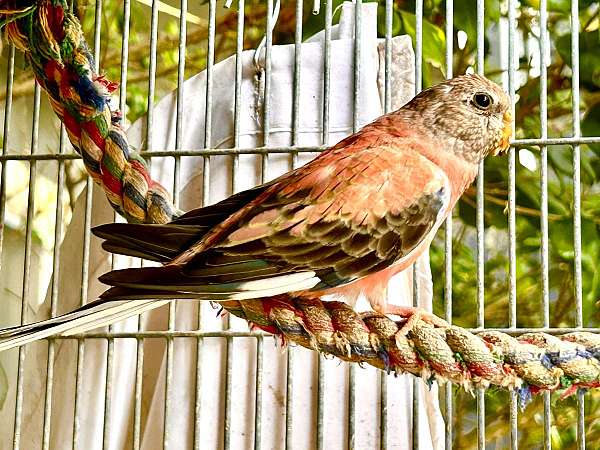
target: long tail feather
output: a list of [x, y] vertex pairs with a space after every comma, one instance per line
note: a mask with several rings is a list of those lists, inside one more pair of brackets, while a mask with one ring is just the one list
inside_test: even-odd
[[[236, 283], [205, 285], [140, 285], [140, 273], [151, 278], [159, 268], [128, 269], [110, 272], [101, 278], [105, 281], [120, 285], [111, 288], [102, 294], [100, 299], [71, 312], [45, 321], [0, 330], [0, 352], [38, 340], [53, 336], [69, 336], [82, 333], [114, 323], [127, 318], [161, 306], [172, 300], [242, 300], [273, 296], [294, 290], [302, 290], [311, 288], [319, 282], [312, 271], [278, 276], [260, 280]], [[182, 281], [177, 279], [168, 282]], [[155, 281], [160, 279], [155, 277]]]
[[165, 262], [170, 260], [182, 251], [190, 244], [198, 240], [209, 228], [201, 225], [179, 225], [169, 224], [165, 225], [112, 223], [96, 227], [91, 231], [97, 236], [106, 240], [102, 245], [106, 250], [116, 253], [139, 257], [150, 260]]
[[[239, 277], [239, 273], [235, 272], [235, 277], [227, 281], [227, 274], [219, 273], [218, 269], [207, 268], [207, 273], [203, 270], [197, 274], [189, 273], [183, 273], [181, 267], [175, 265], [171, 266], [137, 268], [116, 270], [103, 275], [98, 279], [103, 283], [113, 286], [137, 290], [140, 295], [145, 295], [149, 291], [171, 292], [171, 298], [178, 298], [182, 294], [193, 294], [198, 300], [240, 300], [271, 296], [293, 291], [310, 289], [320, 281], [312, 271], [278, 274], [270, 273], [266, 276], [246, 277]], [[114, 299], [110, 296], [105, 298]]]
[[121, 301], [113, 301], [99, 300], [88, 304], [78, 309], [55, 318], [31, 324], [3, 329], [0, 329], [0, 352], [6, 350], [27, 344], [34, 341], [52, 336], [68, 336], [82, 333], [114, 323], [127, 318], [161, 306], [168, 303], [168, 300], [157, 300], [155, 296], [152, 300], [139, 300], [139, 295], [135, 300]]
[[[263, 260], [250, 258], [246, 255], [224, 254], [216, 253], [200, 267], [182, 273], [178, 266], [167, 266], [151, 268], [128, 269], [111, 272], [101, 277], [101, 281], [113, 286], [102, 295], [100, 299], [76, 310], [58, 317], [37, 323], [0, 330], [0, 351], [23, 345], [36, 340], [54, 336], [68, 336], [82, 333], [111, 324], [179, 299], [212, 300], [238, 300], [271, 296], [295, 290], [309, 289], [319, 282], [314, 272], [279, 273], [279, 267], [267, 263]], [[217, 204], [191, 211], [166, 225], [144, 224], [125, 224], [119, 223], [103, 225], [93, 229], [94, 234], [104, 239], [103, 247], [110, 252], [133, 256], [164, 263], [169, 262], [207, 232], [261, 194], [271, 183], [239, 193]]]

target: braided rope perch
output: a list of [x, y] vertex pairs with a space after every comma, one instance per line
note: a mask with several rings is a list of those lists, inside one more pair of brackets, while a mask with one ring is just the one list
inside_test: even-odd
[[[581, 388], [600, 388], [600, 335], [584, 332], [575, 332], [558, 337], [542, 333], [527, 333], [516, 338], [497, 331], [485, 331], [475, 334], [456, 326], [436, 327], [418, 319], [406, 334], [402, 328], [406, 321], [396, 321], [376, 313], [357, 313], [348, 305], [338, 302], [322, 302], [318, 299], [293, 299], [274, 297], [260, 300], [220, 302], [224, 309], [259, 328], [307, 348], [330, 354], [347, 361], [369, 364], [389, 372], [414, 374], [428, 380], [450, 381], [470, 390], [476, 387], [496, 386], [509, 389], [518, 389], [522, 403], [539, 391], [563, 389], [566, 396]], [[120, 126], [121, 114], [109, 108], [109, 94], [118, 87], [93, 71], [93, 60], [76, 17], [68, 11], [65, 0], [40, 0], [25, 8], [12, 5], [0, 7], [0, 26], [4, 25], [9, 41], [25, 53], [39, 83], [49, 94], [52, 107], [65, 126], [72, 144], [81, 156], [90, 175], [104, 190], [112, 207], [130, 222], [145, 223], [166, 223], [178, 215], [165, 188], [150, 178], [145, 161], [129, 148], [125, 134]]]

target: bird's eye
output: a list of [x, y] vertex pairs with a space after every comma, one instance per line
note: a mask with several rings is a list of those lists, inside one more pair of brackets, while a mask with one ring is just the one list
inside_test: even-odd
[[471, 103], [478, 108], [483, 110], [487, 110], [492, 104], [493, 103], [492, 99], [488, 94], [484, 93], [476, 93], [473, 97]]

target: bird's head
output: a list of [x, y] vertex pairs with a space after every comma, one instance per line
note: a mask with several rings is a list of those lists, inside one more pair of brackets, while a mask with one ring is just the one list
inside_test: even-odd
[[472, 163], [478, 162], [490, 154], [495, 155], [507, 150], [512, 131], [511, 99], [498, 85], [479, 75], [462, 75], [431, 87], [421, 92], [403, 108], [418, 113], [426, 130], [430, 133], [433, 139], [440, 139], [450, 144], [450, 150]]

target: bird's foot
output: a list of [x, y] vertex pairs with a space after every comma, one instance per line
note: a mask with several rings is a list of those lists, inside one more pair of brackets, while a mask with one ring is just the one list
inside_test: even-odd
[[435, 327], [439, 327], [444, 328], [449, 326], [448, 322], [436, 316], [432, 313], [422, 308], [410, 306], [387, 305], [384, 312], [386, 314], [393, 314], [407, 319], [397, 334], [400, 336], [406, 336], [413, 328], [416, 323], [421, 320]]

